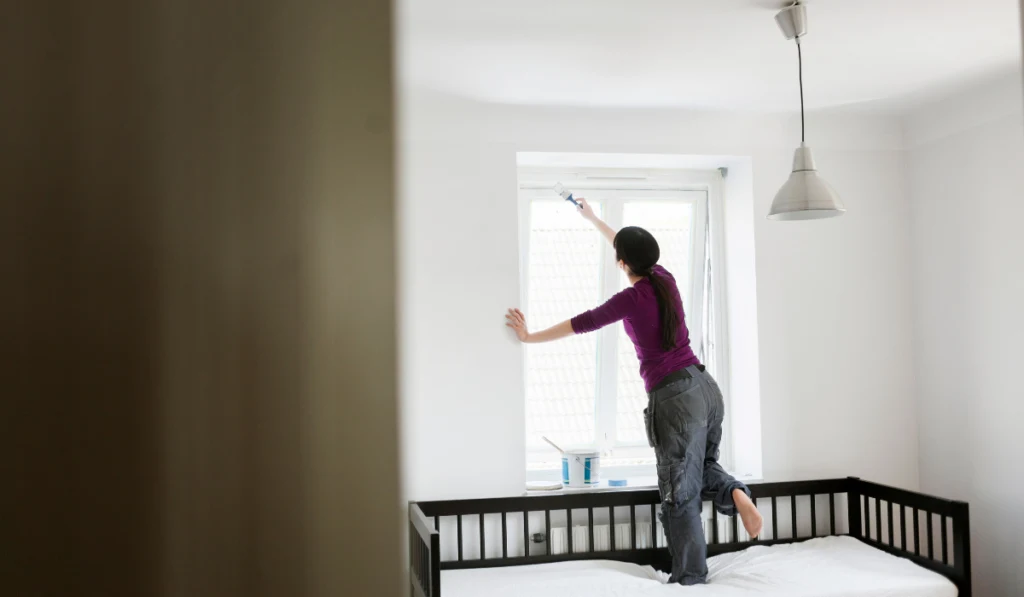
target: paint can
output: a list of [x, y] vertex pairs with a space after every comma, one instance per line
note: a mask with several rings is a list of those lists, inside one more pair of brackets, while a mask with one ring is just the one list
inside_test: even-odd
[[587, 487], [596, 486], [600, 480], [600, 457], [599, 452], [586, 450], [572, 450], [562, 453], [562, 484], [567, 487]]

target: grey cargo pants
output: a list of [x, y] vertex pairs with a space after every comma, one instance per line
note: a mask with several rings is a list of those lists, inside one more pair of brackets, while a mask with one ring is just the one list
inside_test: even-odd
[[690, 377], [676, 380], [650, 392], [648, 406], [644, 413], [648, 441], [655, 450], [659, 488], [662, 504], [660, 519], [664, 528], [672, 561], [671, 582], [689, 585], [704, 583], [707, 577], [706, 542], [701, 519], [703, 495], [711, 500], [719, 513], [730, 516], [737, 515], [731, 492], [737, 488], [750, 495], [749, 489], [726, 472], [718, 462], [724, 414], [723, 396], [714, 379], [699, 366], [690, 366], [686, 370]]

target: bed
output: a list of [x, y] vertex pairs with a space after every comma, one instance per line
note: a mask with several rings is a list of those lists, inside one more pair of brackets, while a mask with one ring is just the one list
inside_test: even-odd
[[683, 590], [677, 585], [667, 585], [668, 574], [649, 566], [606, 560], [587, 560], [492, 568], [445, 570], [440, 573], [446, 597], [566, 597], [579, 596], [636, 597], [677, 595], [753, 597], [957, 597], [957, 587], [944, 576], [845, 536], [810, 539], [801, 543], [751, 547], [743, 551], [710, 557], [708, 584]]
[[732, 518], [720, 517], [709, 508], [705, 529], [708, 542], [709, 583], [691, 588], [667, 583], [669, 559], [657, 515], [659, 497], [656, 490], [648, 489], [410, 503], [410, 593], [415, 597], [533, 597], [586, 595], [592, 597], [695, 595], [711, 597], [877, 597], [893, 595], [904, 597], [971, 597], [968, 504], [851, 478], [800, 482], [753, 484], [750, 488], [767, 527], [760, 538], [750, 540]]

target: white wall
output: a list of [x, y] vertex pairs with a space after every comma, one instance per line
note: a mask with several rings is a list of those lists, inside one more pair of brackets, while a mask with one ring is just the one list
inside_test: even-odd
[[917, 445], [911, 357], [909, 229], [899, 122], [890, 118], [811, 116], [807, 126], [821, 171], [842, 194], [851, 210], [843, 219], [779, 224], [764, 219], [775, 191], [787, 178], [799, 132], [794, 117], [682, 112], [659, 110], [628, 111], [488, 105], [406, 88], [401, 94], [400, 182], [400, 310], [404, 477], [410, 499], [517, 494], [523, 483], [524, 422], [522, 352], [502, 324], [502, 313], [518, 299], [516, 151], [643, 153], [749, 156], [753, 167], [754, 210], [747, 220], [755, 235], [764, 478], [769, 480], [854, 475], [909, 487], [917, 487]]
[[1018, 595], [1024, 590], [1024, 514], [1021, 509], [1024, 502], [1024, 437], [1020, 426], [1024, 418], [1024, 387], [1020, 373], [1024, 360], [1024, 121], [1019, 74], [991, 84], [968, 95], [954, 97], [920, 111], [906, 121], [908, 175], [912, 214], [915, 326], [914, 345], [920, 424], [920, 477], [923, 490], [966, 500], [971, 504], [974, 584], [977, 596]]

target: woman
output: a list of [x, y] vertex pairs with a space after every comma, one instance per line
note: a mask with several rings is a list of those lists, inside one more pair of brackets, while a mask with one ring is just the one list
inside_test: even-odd
[[740, 515], [751, 538], [760, 534], [763, 520], [749, 497], [748, 488], [724, 471], [718, 461], [724, 414], [723, 394], [691, 350], [681, 298], [673, 276], [657, 264], [660, 254], [658, 243], [650, 233], [638, 227], [625, 227], [617, 233], [596, 216], [585, 200], [579, 197], [580, 213], [612, 243], [618, 265], [627, 276], [631, 285], [598, 307], [540, 332], [529, 332], [522, 311], [511, 308], [506, 315], [507, 325], [515, 330], [518, 340], [529, 343], [547, 342], [575, 334], [588, 333], [621, 320], [636, 349], [649, 402], [644, 415], [649, 444], [655, 449], [659, 490], [662, 501], [661, 517], [673, 562], [670, 581], [690, 586], [707, 581], [706, 546], [701, 520], [702, 494], [708, 495], [721, 515]]

